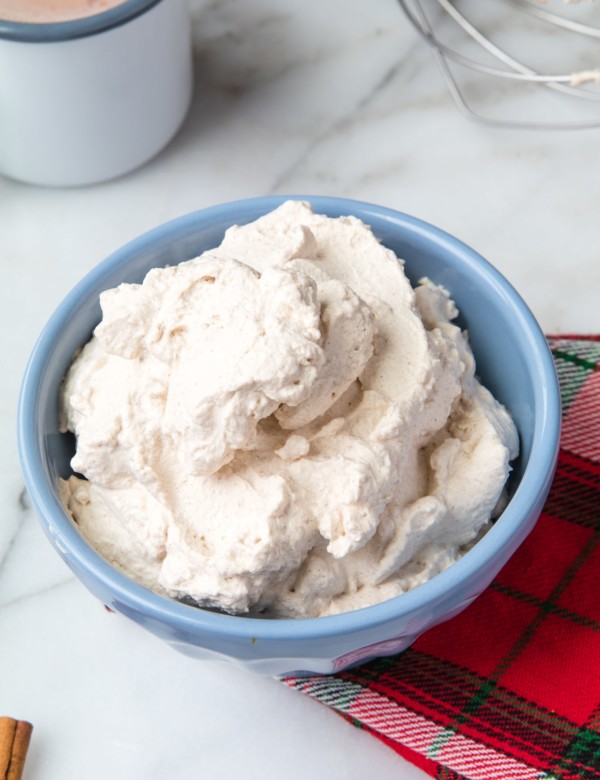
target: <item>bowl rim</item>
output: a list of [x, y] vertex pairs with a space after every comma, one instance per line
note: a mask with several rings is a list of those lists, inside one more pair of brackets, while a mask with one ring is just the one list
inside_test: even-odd
[[[423, 220], [393, 209], [354, 199], [296, 194], [247, 198], [223, 203], [198, 210], [163, 223], [128, 242], [94, 267], [78, 282], [58, 306], [43, 329], [31, 354], [22, 383], [17, 418], [19, 454], [27, 488], [43, 528], [64, 557], [83, 567], [113, 595], [113, 604], [142, 614], [148, 620], [173, 626], [182, 631], [204, 632], [232, 640], [315, 640], [365, 632], [383, 624], [408, 618], [428, 606], [432, 609], [460, 587], [467, 569], [472, 574], [487, 569], [494, 560], [496, 551], [507, 546], [516, 548], [530, 529], [523, 530], [524, 520], [538, 504], [540, 510], [551, 483], [558, 453], [560, 429], [560, 393], [554, 364], [548, 344], [535, 318], [526, 303], [501, 273], [478, 253], [457, 238]], [[257, 218], [258, 212], [266, 213], [286, 200], [308, 200], [316, 212], [337, 216], [342, 213], [355, 216], [370, 225], [369, 218], [395, 225], [401, 232], [420, 236], [459, 257], [466, 268], [491, 284], [511, 307], [518, 320], [523, 342], [527, 347], [529, 358], [541, 380], [533, 385], [536, 408], [531, 454], [520, 483], [501, 517], [472, 549], [444, 571], [410, 591], [374, 605], [338, 614], [313, 618], [264, 618], [228, 615], [204, 610], [155, 593], [133, 581], [112, 566], [93, 549], [68, 518], [55, 494], [41, 456], [42, 439], [37, 427], [37, 412], [40, 382], [63, 326], [76, 307], [85, 299], [87, 290], [112, 273], [128, 258], [174, 235], [179, 236], [231, 216], [230, 224], [239, 223], [241, 217]]]

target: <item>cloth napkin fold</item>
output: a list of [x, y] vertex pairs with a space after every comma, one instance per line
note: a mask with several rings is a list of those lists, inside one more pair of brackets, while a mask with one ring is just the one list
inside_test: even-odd
[[286, 684], [332, 707], [354, 725], [368, 731], [438, 780], [592, 780], [600, 776], [600, 335], [596, 336], [548, 336], [560, 381], [563, 406], [563, 427], [557, 472], [544, 511], [532, 533], [487, 590], [461, 614], [426, 633], [407, 651], [332, 676], [285, 679]]

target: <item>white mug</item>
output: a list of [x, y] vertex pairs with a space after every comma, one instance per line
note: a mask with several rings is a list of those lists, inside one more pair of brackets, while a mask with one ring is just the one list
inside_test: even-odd
[[190, 104], [192, 89], [192, 64], [189, 10], [184, 0], [126, 0], [113, 8], [95, 15], [58, 23], [19, 23], [0, 20], [0, 173], [30, 183], [55, 186], [82, 185], [113, 178], [136, 168], [163, 148], [181, 125]]

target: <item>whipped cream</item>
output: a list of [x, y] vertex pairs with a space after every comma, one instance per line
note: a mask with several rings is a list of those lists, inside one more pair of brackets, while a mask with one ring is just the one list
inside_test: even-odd
[[80, 475], [61, 482], [62, 500], [83, 535], [111, 563], [143, 585], [168, 596], [233, 613], [261, 613], [281, 617], [319, 616], [364, 607], [407, 591], [449, 566], [489, 527], [518, 449], [518, 435], [509, 414], [476, 379], [474, 361], [465, 333], [452, 322], [458, 313], [446, 290], [425, 279], [413, 290], [396, 255], [377, 241], [369, 227], [354, 217], [331, 218], [313, 213], [309, 203], [291, 200], [253, 223], [229, 228], [220, 246], [178, 266], [150, 270], [142, 284], [125, 284], [101, 294], [102, 321], [67, 373], [62, 396], [62, 429], [74, 431], [78, 443], [72, 466]]

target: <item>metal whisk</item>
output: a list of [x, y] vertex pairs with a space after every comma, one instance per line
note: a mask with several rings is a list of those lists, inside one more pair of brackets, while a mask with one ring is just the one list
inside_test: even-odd
[[[564, 4], [578, 0], [560, 0], [561, 14], [544, 7], [546, 0], [488, 0], [468, 3], [463, 0], [397, 0], [416, 31], [431, 47], [456, 105], [466, 117], [494, 126], [541, 129], [580, 129], [600, 127], [600, 68], [588, 62], [581, 66], [582, 57], [589, 56], [600, 66], [600, 2], [594, 8], [594, 0], [587, 0], [577, 6]], [[567, 98], [585, 101], [587, 105], [575, 115], [563, 120], [554, 118], [557, 111], [571, 113], [570, 108], [553, 105], [551, 118], [511, 119], [486, 115], [472, 107], [454, 72], [461, 69], [477, 76], [486, 76], [516, 85], [562, 93]], [[534, 37], [544, 41], [547, 51], [552, 57], [572, 56], [572, 61], [555, 73], [526, 61], [535, 48]], [[525, 33], [530, 38], [523, 51], [515, 53], [515, 41]], [[509, 7], [514, 12], [509, 18], [502, 7]], [[526, 105], [530, 107], [532, 98], [528, 92]], [[493, 13], [503, 12], [494, 22]], [[508, 17], [511, 27], [505, 28]]]

